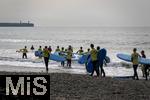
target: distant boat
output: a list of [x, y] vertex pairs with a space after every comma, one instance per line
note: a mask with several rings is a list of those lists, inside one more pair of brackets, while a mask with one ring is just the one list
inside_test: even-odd
[[34, 24], [33, 23], [29, 23], [29, 20], [28, 23], [21, 23], [23, 22], [17, 23], [0, 23], [0, 27], [34, 27]]

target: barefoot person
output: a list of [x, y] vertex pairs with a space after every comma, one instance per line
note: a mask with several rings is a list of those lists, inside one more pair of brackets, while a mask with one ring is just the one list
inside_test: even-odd
[[94, 44], [92, 44], [90, 45], [91, 49], [90, 53], [91, 57], [93, 66], [93, 70], [92, 71], [91, 76], [93, 76], [95, 70], [97, 74], [98, 77], [99, 75], [99, 67], [97, 65], [97, 51], [94, 47]]
[[27, 59], [27, 55], [28, 49], [27, 51], [27, 46], [24, 47], [24, 48], [19, 51], [22, 51], [23, 53], [22, 58], [25, 59], [23, 58]]
[[49, 51], [46, 45], [45, 48], [43, 50], [43, 55], [46, 68], [46, 72], [48, 73], [48, 69], [49, 57], [50, 56]]
[[[149, 66], [149, 65], [143, 64], [142, 67], [143, 78], [144, 76], [147, 81], [148, 72]], [[146, 56], [144, 50], [141, 51], [141, 56], [142, 58], [146, 58]]]
[[134, 74], [133, 79], [139, 80], [137, 72], [138, 65], [139, 63], [138, 59], [140, 55], [136, 52], [138, 50], [135, 48], [134, 47], [133, 52], [131, 56], [131, 60], [133, 65]]

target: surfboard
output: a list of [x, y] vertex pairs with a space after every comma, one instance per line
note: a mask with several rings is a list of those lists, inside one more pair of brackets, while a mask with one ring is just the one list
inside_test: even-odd
[[[55, 53], [54, 54], [50, 54], [50, 58], [48, 59], [53, 60], [59, 62], [67, 60], [65, 59], [66, 58]], [[42, 57], [43, 56], [41, 51], [35, 51], [35, 56], [38, 57]]]
[[79, 58], [78, 63], [81, 64], [85, 64], [87, 62], [88, 58], [90, 55], [91, 54], [85, 54], [87, 55], [83, 55]]
[[[99, 52], [97, 58], [98, 56], [98, 61], [99, 63], [97, 65], [98, 67], [100, 63], [101, 65], [104, 61], [104, 60], [106, 57], [107, 52], [106, 49], [102, 48], [104, 49], [99, 50], [101, 51]], [[87, 72], [91, 73], [93, 69], [93, 66], [91, 57], [89, 57], [87, 61], [87, 63], [86, 68]]]
[[53, 60], [59, 62], [66, 61], [66, 59], [62, 56], [61, 56], [54, 54], [50, 54], [50, 58], [48, 59]]
[[93, 66], [91, 57], [90, 57], [87, 62], [86, 69], [88, 73], [92, 73], [93, 69]]
[[[119, 53], [121, 54], [117, 54], [117, 57], [122, 60], [129, 62], [131, 62], [131, 55], [127, 54]], [[150, 59], [144, 58], [140, 58], [139, 56], [139, 60], [138, 58], [140, 64], [146, 64], [150, 65]]]
[[98, 53], [98, 57], [97, 55], [98, 61], [100, 64], [104, 63], [104, 60], [106, 57], [107, 52], [105, 48], [101, 49]]

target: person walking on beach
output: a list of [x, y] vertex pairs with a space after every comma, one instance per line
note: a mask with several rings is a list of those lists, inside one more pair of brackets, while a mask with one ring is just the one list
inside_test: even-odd
[[46, 45], [45, 48], [43, 50], [43, 55], [46, 68], [46, 72], [48, 73], [48, 69], [49, 57], [50, 56], [49, 51]]
[[27, 59], [27, 55], [28, 49], [27, 51], [27, 46], [26, 46], [22, 49], [21, 50], [23, 53], [22, 58], [25, 59], [23, 58]]
[[[142, 68], [143, 77], [145, 77], [147, 81], [148, 73], [149, 65], [144, 64], [143, 63]], [[146, 56], [144, 50], [141, 51], [141, 56], [142, 58], [146, 58]]]
[[139, 80], [137, 72], [137, 70], [139, 62], [138, 60], [140, 55], [136, 52], [138, 50], [135, 48], [134, 47], [133, 52], [131, 56], [131, 60], [133, 65], [134, 74], [133, 79]]
[[[97, 55], [98, 63], [98, 67], [100, 67], [101, 71], [100, 75], [101, 73], [101, 77], [103, 75], [104, 78], [105, 76], [105, 72], [103, 68], [103, 65], [105, 61], [100, 62], [100, 58], [99, 60], [100, 54], [100, 47], [98, 45], [97, 50], [98, 54]], [[105, 60], [105, 59], [104, 58], [104, 60]], [[106, 63], [105, 62], [105, 64], [106, 64]]]
[[91, 49], [90, 53], [91, 57], [93, 66], [93, 70], [92, 71], [91, 76], [93, 76], [95, 70], [97, 74], [98, 77], [99, 75], [99, 67], [97, 65], [97, 51], [94, 47], [94, 44], [92, 44], [90, 45]]
[[67, 67], [71, 68], [71, 66], [72, 60], [71, 62], [72, 56], [72, 49], [70, 45], [67, 51], [67, 58], [66, 56], [67, 60]]

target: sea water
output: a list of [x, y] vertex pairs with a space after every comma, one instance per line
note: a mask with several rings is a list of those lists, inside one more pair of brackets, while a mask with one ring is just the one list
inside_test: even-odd
[[[137, 48], [137, 51], [140, 53], [141, 50], [145, 50], [147, 57], [150, 57], [150, 28], [148, 27], [1, 27], [0, 30], [0, 65], [6, 65], [15, 66], [36, 67], [42, 67], [43, 69], [44, 65], [43, 62], [35, 62], [34, 60], [38, 59], [34, 56], [34, 51], [30, 50], [32, 44], [34, 47], [36, 51], [41, 44], [42, 47], [47, 46], [51, 46], [54, 52], [57, 46], [68, 48], [68, 45], [72, 45], [75, 53], [81, 46], [82, 46], [85, 52], [89, 47], [90, 49], [90, 44], [92, 43], [96, 46], [94, 47], [100, 46], [100, 48], [106, 48], [107, 50], [107, 55], [110, 57], [111, 61], [105, 68], [107, 74], [111, 76], [116, 75], [132, 75], [133, 73], [130, 63], [123, 62], [123, 61], [118, 59], [116, 56], [117, 53], [124, 53], [131, 54], [133, 48]], [[54, 70], [59, 72], [63, 72], [81, 74], [86, 74], [85, 66], [83, 65], [78, 64], [77, 62], [73, 62], [72, 67], [71, 69], [60, 67], [60, 63], [52, 61], [50, 61], [49, 66], [49, 70]], [[18, 50], [22, 48], [26, 45], [29, 51], [27, 60], [22, 60], [22, 55], [21, 53], [17, 53], [16, 50]]]

